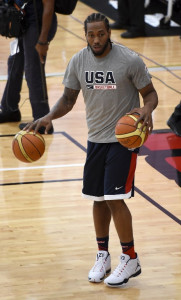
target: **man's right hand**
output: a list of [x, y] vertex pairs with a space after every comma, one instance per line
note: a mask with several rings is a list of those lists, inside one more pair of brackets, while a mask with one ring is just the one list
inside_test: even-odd
[[27, 124], [23, 129], [24, 130], [28, 132], [32, 130], [34, 130], [34, 134], [36, 134], [40, 128], [41, 126], [45, 127], [45, 134], [48, 134], [48, 132], [52, 126], [52, 121], [49, 115], [47, 115], [39, 119], [37, 119], [37, 120]]

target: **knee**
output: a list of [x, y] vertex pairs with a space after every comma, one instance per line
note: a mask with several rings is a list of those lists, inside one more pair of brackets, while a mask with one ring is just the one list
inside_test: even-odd
[[106, 201], [108, 206], [112, 213], [116, 212], [123, 209], [126, 205], [124, 201], [125, 200], [109, 200], [111, 201]]
[[103, 208], [103, 207], [107, 206], [107, 205], [106, 201], [94, 201], [93, 206], [97, 208]]

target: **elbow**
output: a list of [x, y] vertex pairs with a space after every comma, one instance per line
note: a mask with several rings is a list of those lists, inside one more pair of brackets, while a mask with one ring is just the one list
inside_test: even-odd
[[154, 110], [158, 105], [159, 101], [158, 100], [158, 95], [155, 89], [154, 92], [154, 97], [153, 95], [154, 99]]

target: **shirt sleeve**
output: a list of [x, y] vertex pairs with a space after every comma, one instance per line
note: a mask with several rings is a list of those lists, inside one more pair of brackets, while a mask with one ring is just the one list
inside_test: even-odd
[[65, 87], [76, 90], [80, 90], [81, 89], [80, 82], [78, 78], [76, 64], [76, 56], [74, 56], [69, 62], [65, 72], [64, 78], [62, 83], [63, 83]]
[[146, 66], [142, 59], [137, 55], [134, 55], [132, 60], [131, 65], [130, 65], [128, 70], [129, 76], [135, 86], [138, 90], [143, 88], [147, 86], [147, 85], [151, 83], [151, 75], [150, 75]]

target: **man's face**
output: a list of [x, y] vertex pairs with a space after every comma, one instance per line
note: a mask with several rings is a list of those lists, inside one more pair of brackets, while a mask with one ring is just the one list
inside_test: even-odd
[[87, 30], [86, 37], [88, 44], [90, 47], [94, 55], [98, 57], [102, 57], [106, 56], [109, 52], [111, 48], [110, 41], [109, 43], [110, 35], [110, 29], [108, 32], [103, 21], [99, 21], [97, 22], [87, 23]]

